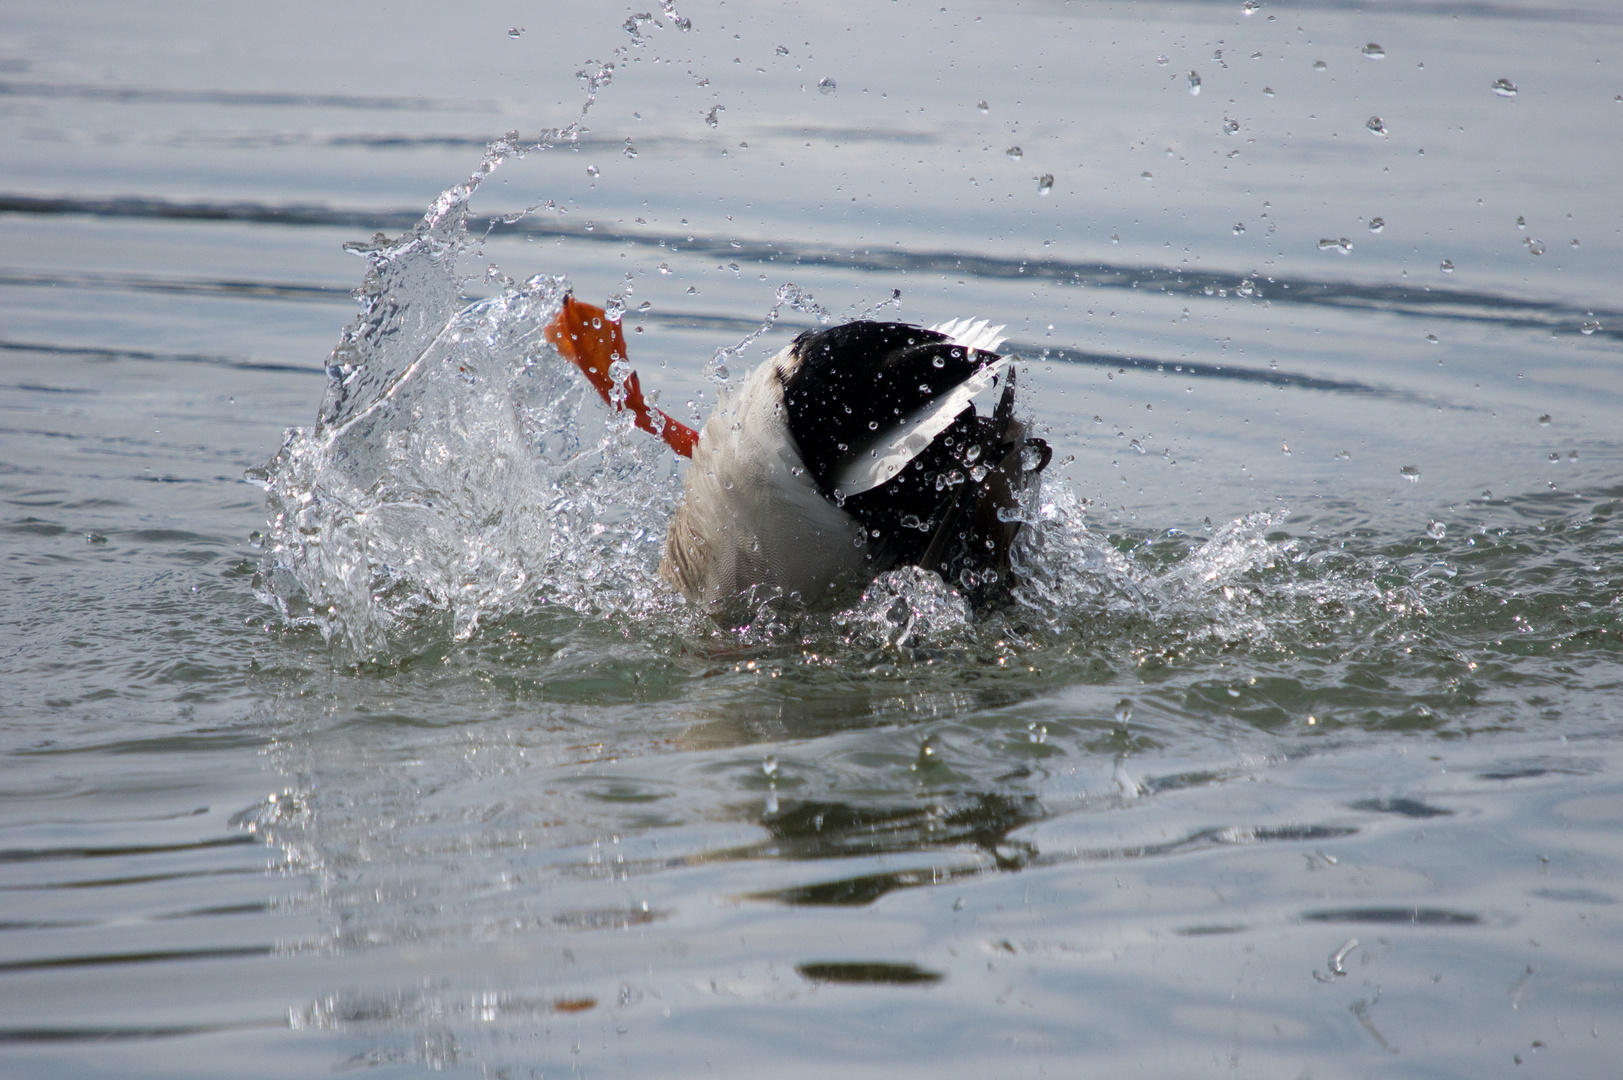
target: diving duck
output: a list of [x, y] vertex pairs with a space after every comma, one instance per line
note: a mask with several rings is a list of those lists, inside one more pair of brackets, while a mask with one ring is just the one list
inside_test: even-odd
[[[699, 433], [647, 404], [633, 372], [616, 381], [609, 367], [627, 356], [623, 333], [601, 310], [568, 297], [546, 332], [547, 340], [581, 369], [612, 408], [631, 410], [636, 424], [692, 460], [666, 542], [660, 573], [725, 626], [747, 624], [762, 603], [780, 598], [814, 609], [849, 601], [878, 574], [908, 563], [937, 573], [981, 608], [1006, 595], [1013, 582], [1009, 553], [1022, 525], [1015, 509], [1050, 461], [1051, 449], [1014, 417], [1015, 375], [1012, 358], [998, 355], [1001, 328], [963, 319], [928, 328], [899, 323], [861, 321], [803, 332], [723, 398]], [[995, 397], [997, 403], [984, 414], [975, 407]]]

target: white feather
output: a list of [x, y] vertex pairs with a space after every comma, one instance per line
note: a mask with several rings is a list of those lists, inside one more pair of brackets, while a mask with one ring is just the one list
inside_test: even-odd
[[956, 345], [966, 348], [989, 352], [995, 352], [1007, 338], [1000, 333], [1005, 329], [1005, 325], [989, 326], [989, 320], [972, 321], [967, 318], [949, 321], [926, 328], [947, 335]]
[[823, 495], [803, 463], [788, 428], [778, 367], [790, 363], [788, 348], [756, 369], [737, 390], [720, 401], [703, 430], [685, 479], [685, 500], [674, 517], [660, 571], [689, 597], [723, 616], [752, 590], [757, 599], [780, 591], [813, 605], [839, 592], [843, 586], [866, 580], [864, 530], [858, 522]]

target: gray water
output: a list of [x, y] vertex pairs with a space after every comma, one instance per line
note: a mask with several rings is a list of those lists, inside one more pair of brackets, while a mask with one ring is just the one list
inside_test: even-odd
[[[1623, 131], [1623, 15], [1606, 3], [1225, 3], [710, 6], [593, 11], [535, 6], [63, 5], [7, 13], [0, 48], [0, 1072], [37, 1076], [560, 1075], [1614, 1076], [1623, 1042], [1623, 715], [1623, 215], [1616, 197]], [[898, 575], [848, 611], [722, 633], [669, 593], [652, 572], [681, 471], [660, 446], [614, 424], [536, 337], [563, 287], [592, 303], [623, 296], [632, 363], [673, 416], [704, 416], [723, 388], [716, 353], [734, 378], [822, 317], [1006, 322], [1029, 413], [1055, 448], [1013, 606], [975, 622], [938, 582]], [[363, 371], [353, 395], [329, 387], [328, 362]]]

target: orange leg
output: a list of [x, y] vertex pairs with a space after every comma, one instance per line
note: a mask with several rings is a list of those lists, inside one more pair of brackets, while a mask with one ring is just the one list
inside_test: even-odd
[[609, 373], [611, 364], [628, 356], [621, 324], [606, 318], [603, 309], [577, 301], [567, 294], [561, 312], [544, 330], [544, 337], [563, 356], [578, 366], [610, 407], [631, 409], [637, 427], [659, 437], [677, 454], [691, 458], [699, 436], [695, 430], [647, 404], [635, 373], [630, 373], [623, 384], [624, 400], [617, 406], [612, 398], [613, 380]]

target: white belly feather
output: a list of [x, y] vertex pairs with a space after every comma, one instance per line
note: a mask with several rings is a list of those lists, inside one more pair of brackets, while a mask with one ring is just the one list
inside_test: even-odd
[[703, 429], [685, 480], [685, 503], [676, 510], [660, 572], [690, 598], [719, 616], [775, 595], [794, 596], [811, 607], [866, 582], [865, 541], [861, 525], [823, 495], [804, 466], [788, 430], [777, 366], [788, 359], [788, 349], [759, 366], [735, 392], [722, 399]]

